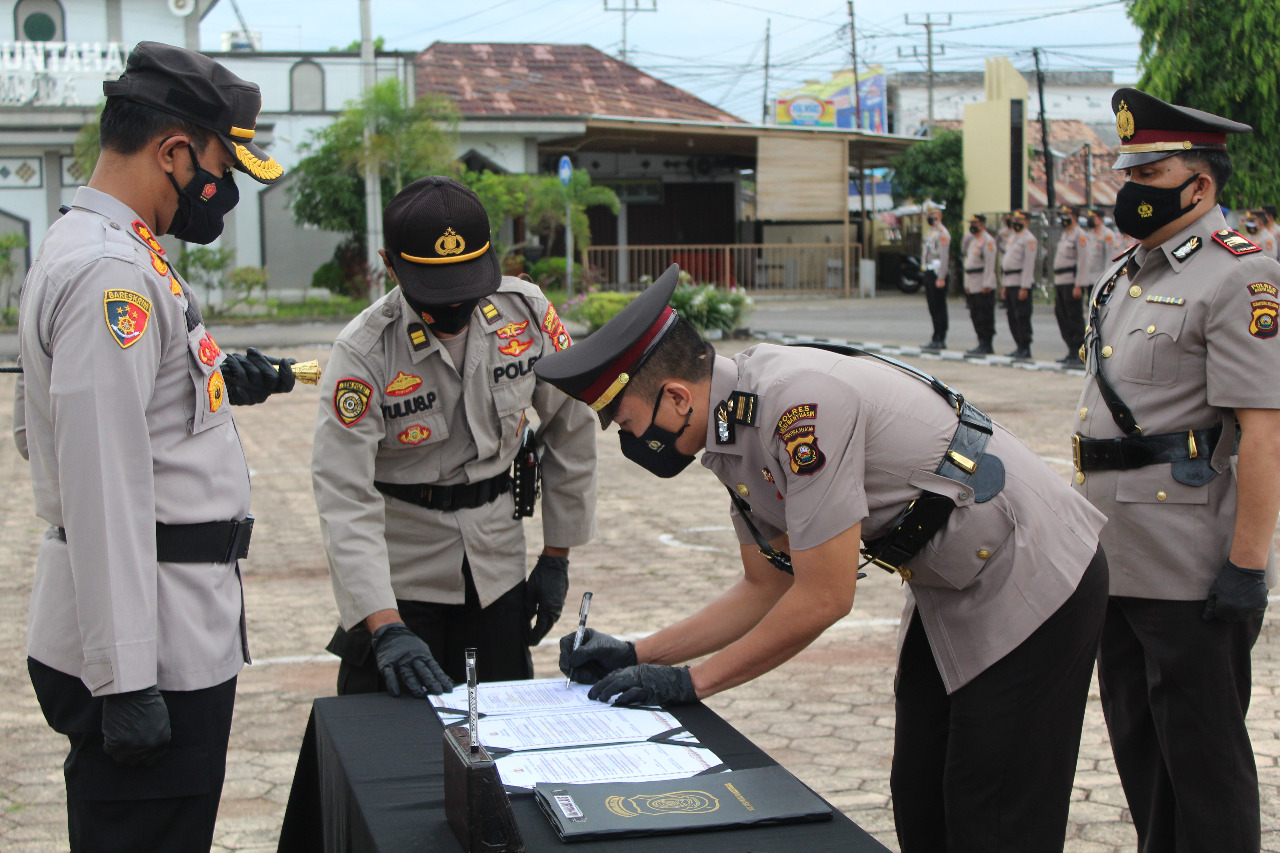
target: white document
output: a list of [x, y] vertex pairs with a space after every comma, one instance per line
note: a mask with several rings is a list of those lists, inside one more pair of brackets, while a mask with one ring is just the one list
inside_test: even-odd
[[[608, 709], [611, 705], [586, 698], [591, 686], [572, 682], [567, 689], [563, 678], [541, 679], [482, 683], [477, 686], [478, 712], [487, 716], [575, 710], [579, 711]], [[446, 712], [460, 713], [464, 715], [468, 714], [468, 690], [464, 683], [449, 693], [429, 696], [433, 706]], [[486, 728], [482, 725], [481, 732], [483, 737]]]
[[526, 715], [487, 717], [479, 722], [480, 740], [485, 746], [517, 750], [541, 749], [598, 744], [615, 744], [645, 741], [649, 738], [681, 727], [679, 721], [669, 713], [655, 710], [607, 707], [595, 712], [542, 713]]
[[648, 781], [689, 777], [722, 763], [711, 751], [701, 748], [643, 742], [631, 744], [521, 753], [514, 753], [497, 759], [496, 763], [503, 783], [514, 787], [529, 788], [541, 783], [591, 783], [615, 781]]

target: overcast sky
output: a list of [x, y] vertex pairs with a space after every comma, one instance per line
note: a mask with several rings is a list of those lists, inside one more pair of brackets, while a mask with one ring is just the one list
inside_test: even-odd
[[[845, 0], [467, 0], [446, 3], [431, 0], [372, 0], [373, 34], [384, 36], [387, 49], [418, 51], [435, 41], [585, 43], [617, 57], [622, 51], [622, 12], [605, 9], [654, 9], [628, 13], [626, 45], [629, 63], [751, 122], [760, 120], [764, 75], [766, 21], [771, 21], [769, 90], [771, 95], [849, 66], [848, 6]], [[935, 70], [982, 70], [984, 57], [1005, 54], [1019, 69], [1034, 69], [1032, 47], [1043, 48], [1042, 63], [1047, 70], [1111, 70], [1118, 85], [1137, 81], [1138, 33], [1124, 14], [1124, 2], [1030, 0], [1023, 6], [990, 0], [854, 0], [859, 68], [877, 62], [892, 71], [925, 70], [925, 19], [933, 19]], [[359, 39], [359, 0], [235, 0], [249, 28], [261, 32], [264, 50], [320, 50]], [[202, 49], [220, 50], [222, 32], [239, 28], [232, 0], [221, 0], [201, 25]]]

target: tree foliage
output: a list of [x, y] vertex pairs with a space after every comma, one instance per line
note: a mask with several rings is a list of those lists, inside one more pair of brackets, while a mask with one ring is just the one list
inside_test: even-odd
[[1169, 102], [1198, 109], [1252, 125], [1252, 135], [1231, 135], [1228, 146], [1236, 171], [1223, 193], [1222, 204], [1236, 208], [1280, 201], [1280, 174], [1275, 167], [1275, 149], [1280, 140], [1280, 117], [1276, 109], [1280, 91], [1280, 4], [1265, 0], [1225, 4], [1211, 0], [1130, 0], [1128, 15], [1141, 32], [1140, 89]]
[[[895, 205], [910, 201], [923, 202], [929, 200], [945, 205], [943, 223], [954, 238], [962, 229], [962, 214], [966, 185], [963, 166], [963, 135], [960, 131], [943, 130], [930, 140], [915, 144], [896, 156], [890, 164], [893, 171], [892, 192]], [[952, 239], [952, 247], [958, 247], [959, 239]]]

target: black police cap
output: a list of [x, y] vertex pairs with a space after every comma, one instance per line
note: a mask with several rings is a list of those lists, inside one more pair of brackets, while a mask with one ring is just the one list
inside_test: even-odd
[[481, 201], [472, 190], [454, 179], [443, 176], [427, 176], [408, 185], [387, 204], [383, 213], [384, 246], [402, 288], [410, 299], [420, 304], [445, 305], [487, 296], [499, 289], [501, 272], [496, 252], [491, 245], [489, 219]]
[[1121, 88], [1112, 95], [1112, 109], [1116, 116], [1116, 127], [1121, 143], [1121, 152], [1112, 169], [1121, 170], [1160, 160], [1184, 151], [1195, 150], [1226, 151], [1226, 134], [1252, 132], [1251, 126], [1224, 118], [1196, 109], [1174, 105], [1134, 88]]
[[673, 264], [651, 285], [596, 332], [571, 347], [543, 356], [534, 365], [535, 374], [567, 394], [585, 402], [598, 414], [602, 428], [607, 427], [612, 412], [631, 378], [648, 359], [676, 322], [678, 315], [668, 304], [679, 280], [679, 267]]
[[257, 119], [263, 105], [259, 86], [242, 79], [217, 62], [202, 54], [158, 42], [139, 42], [128, 57], [124, 73], [116, 81], [104, 81], [103, 90], [106, 97], [124, 99], [165, 112], [194, 125], [214, 132], [234, 158], [236, 168], [264, 184], [273, 184], [282, 177], [285, 170], [253, 141]]

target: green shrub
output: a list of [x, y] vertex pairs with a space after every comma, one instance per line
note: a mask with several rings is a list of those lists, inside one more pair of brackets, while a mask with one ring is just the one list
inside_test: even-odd
[[[542, 288], [555, 288], [562, 289], [566, 288], [565, 277], [566, 261], [564, 257], [543, 257], [528, 267], [528, 272], [531, 278]], [[583, 281], [583, 270], [580, 264], [574, 263], [574, 282], [580, 286]]]
[[350, 291], [342, 269], [337, 262], [330, 260], [321, 265], [313, 274], [310, 287], [318, 289], [326, 289], [336, 294], [346, 294]]
[[638, 293], [600, 292], [593, 292], [586, 295], [580, 304], [572, 308], [573, 312], [572, 317], [586, 324], [591, 332], [598, 330], [636, 297]]
[[256, 289], [264, 292], [268, 282], [268, 271], [263, 267], [246, 266], [233, 269], [227, 277], [227, 281], [235, 292], [243, 299], [249, 298]]
[[682, 280], [676, 288], [670, 302], [671, 306], [700, 332], [718, 330], [724, 333], [730, 333], [743, 326], [747, 318], [754, 309], [754, 303], [744, 291], [734, 288], [725, 289], [711, 284], [692, 284], [683, 273]]

